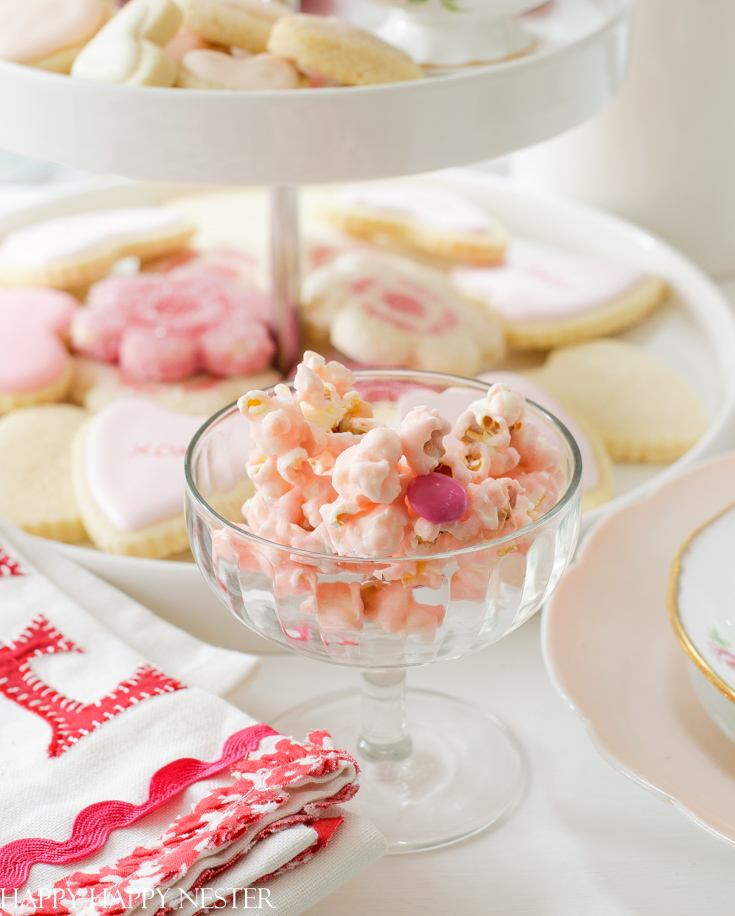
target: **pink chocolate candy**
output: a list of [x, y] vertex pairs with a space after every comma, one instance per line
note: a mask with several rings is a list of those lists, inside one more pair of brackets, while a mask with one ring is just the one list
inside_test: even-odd
[[463, 487], [451, 477], [441, 473], [432, 472], [427, 474], [414, 477], [407, 486], [407, 499], [412, 509], [421, 517], [435, 524], [446, 524], [457, 521], [468, 511], [468, 496]]

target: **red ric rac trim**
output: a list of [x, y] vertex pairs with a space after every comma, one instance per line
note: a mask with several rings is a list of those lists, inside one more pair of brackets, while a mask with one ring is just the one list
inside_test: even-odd
[[37, 863], [64, 864], [80, 860], [97, 851], [103, 846], [112, 831], [128, 826], [155, 810], [192, 784], [216, 774], [256, 749], [263, 737], [278, 734], [268, 726], [259, 724], [241, 730], [226, 740], [221, 757], [217, 761], [209, 763], [190, 758], [181, 758], [162, 767], [151, 778], [147, 800], [139, 805], [116, 800], [98, 802], [82, 810], [75, 819], [71, 835], [64, 843], [41, 838], [29, 838], [12, 841], [0, 849], [0, 889], [11, 892], [22, 886], [27, 879], [32, 865]]

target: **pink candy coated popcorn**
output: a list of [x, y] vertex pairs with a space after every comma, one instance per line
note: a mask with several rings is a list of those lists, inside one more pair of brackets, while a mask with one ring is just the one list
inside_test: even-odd
[[268, 330], [267, 321], [270, 300], [260, 291], [243, 289], [219, 274], [181, 269], [165, 274], [147, 274], [106, 278], [91, 288], [86, 307], [76, 315], [71, 328], [72, 344], [78, 352], [108, 362], [115, 362], [132, 377], [157, 381], [177, 381], [202, 371], [218, 376], [231, 376], [254, 372], [268, 365], [275, 352], [275, 345]]

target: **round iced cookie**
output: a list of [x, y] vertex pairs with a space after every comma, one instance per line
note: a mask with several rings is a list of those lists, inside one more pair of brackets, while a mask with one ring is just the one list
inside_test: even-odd
[[577, 256], [545, 256], [537, 260], [525, 260], [487, 269], [455, 268], [450, 278], [464, 295], [488, 309], [502, 321], [509, 346], [520, 349], [547, 349], [620, 332], [640, 321], [660, 305], [668, 288], [662, 279], [623, 264], [602, 259]]
[[12, 0], [0, 0], [0, 59], [7, 60], [57, 72], [68, 73], [77, 54], [113, 14], [115, 5], [109, 0]]
[[508, 233], [504, 226], [482, 208], [457, 194], [436, 188], [396, 184], [366, 184], [345, 187], [325, 202], [322, 213], [332, 225], [351, 236], [368, 241], [456, 262], [478, 265], [494, 265], [501, 262], [508, 242]]
[[71, 445], [77, 431], [88, 415], [87, 411], [69, 404], [52, 404], [14, 410], [0, 419], [0, 518], [39, 536], [71, 543], [86, 541], [86, 534], [80, 515], [72, 480]]
[[298, 69], [308, 74], [314, 73], [344, 85], [368, 85], [422, 79], [423, 71], [406, 54], [381, 40], [374, 35], [337, 17], [294, 14], [279, 19], [274, 25], [268, 40], [268, 50], [294, 63]]
[[225, 47], [237, 47], [256, 53], [266, 51], [268, 39], [274, 23], [291, 12], [287, 5], [276, 0], [269, 2], [262, 0], [179, 0], [179, 5], [183, 11], [185, 28], [202, 36], [210, 41]]
[[601, 339], [558, 349], [551, 352], [544, 366], [524, 373], [543, 388], [601, 436], [613, 461], [667, 463], [676, 460], [695, 444], [708, 427], [708, 416], [704, 405], [686, 381], [665, 363], [641, 348], [618, 339]]
[[[205, 418], [184, 415], [138, 399], [126, 399], [114, 402], [86, 421], [77, 432], [73, 444], [73, 480], [82, 520], [91, 540], [103, 551], [125, 555], [162, 558], [187, 549], [188, 541], [183, 510], [184, 480], [184, 456], [189, 442]], [[212, 504], [230, 509], [239, 505], [253, 491], [249, 481], [237, 483], [231, 479], [230, 468], [218, 468], [220, 478], [212, 481], [216, 490], [210, 497]]]
[[58, 290], [24, 289], [0, 290], [0, 415], [17, 408], [63, 400], [72, 382], [72, 360], [63, 341], [79, 303], [71, 296]]
[[71, 68], [71, 76], [88, 80], [132, 85], [173, 86], [176, 80], [179, 65], [165, 50], [165, 46], [177, 33], [182, 23], [182, 12], [173, 0], [131, 0], [110, 20], [78, 54]]
[[302, 287], [302, 308], [307, 323], [317, 327], [330, 326], [330, 341], [340, 352], [359, 363], [376, 366], [412, 368], [471, 375], [497, 364], [504, 354], [503, 334], [499, 323], [462, 298], [440, 272], [394, 255], [377, 252], [347, 252], [308, 275]]
[[0, 244], [0, 282], [9, 286], [50, 286], [61, 289], [75, 289], [86, 286], [105, 276], [116, 261], [128, 256], [136, 256], [143, 261], [185, 249], [196, 228], [175, 209], [164, 207], [131, 207], [118, 209], [90, 211], [52, 219], [9, 233]]
[[299, 87], [299, 75], [293, 65], [281, 58], [269, 53], [261, 53], [250, 56], [237, 57], [215, 50], [191, 50], [184, 55], [181, 61], [177, 85], [184, 88], [197, 89], [247, 90], [256, 91], [295, 89]]

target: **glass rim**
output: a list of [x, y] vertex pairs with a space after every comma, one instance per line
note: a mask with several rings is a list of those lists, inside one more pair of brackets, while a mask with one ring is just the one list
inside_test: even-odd
[[[532, 406], [561, 436], [570, 450], [573, 469], [566, 491], [554, 506], [533, 522], [501, 537], [449, 551], [396, 557], [356, 557], [312, 551], [281, 544], [261, 537], [225, 518], [208, 503], [193, 480], [191, 468], [194, 453], [199, 442], [209, 429], [226, 415], [238, 409], [237, 400], [227, 405], [208, 418], [196, 432], [190, 442], [185, 455], [184, 468], [186, 489], [200, 506], [235, 534], [269, 549], [276, 549], [284, 553], [322, 562], [326, 560], [350, 564], [377, 564], [382, 566], [395, 563], [415, 563], [419, 561], [446, 560], [503, 545], [543, 526], [564, 510], [581, 489], [582, 471], [582, 459], [579, 447], [567, 427], [549, 411], [531, 399], [525, 398], [526, 403]], [[353, 370], [356, 383], [376, 378], [429, 378], [487, 391], [495, 384], [478, 379], [422, 370], [400, 369]], [[261, 390], [271, 393], [280, 384], [293, 385], [294, 378], [289, 378]]]

